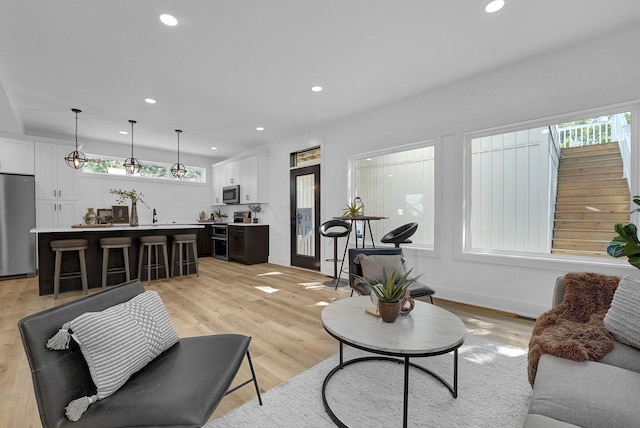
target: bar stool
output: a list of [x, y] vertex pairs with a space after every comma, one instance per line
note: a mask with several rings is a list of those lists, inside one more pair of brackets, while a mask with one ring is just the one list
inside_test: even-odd
[[[151, 267], [155, 268], [156, 278], [157, 280], [159, 277], [159, 268], [164, 267], [166, 278], [169, 279], [167, 244], [167, 237], [164, 235], [151, 235], [149, 236], [144, 236], [140, 237], [140, 244], [138, 270], [138, 279], [142, 280], [142, 268], [145, 248], [147, 251], [147, 262], [146, 266], [148, 278], [148, 285], [151, 281]], [[164, 264], [161, 264], [158, 255], [158, 247], [162, 248], [164, 259]], [[152, 258], [151, 253], [152, 247], [155, 251], [155, 263], [152, 263]]]
[[[199, 276], [197, 248], [197, 234], [177, 234], [173, 236], [172, 252], [171, 269], [172, 269], [171, 276], [175, 278], [175, 266], [176, 244], [178, 247], [180, 272], [179, 274], [181, 278], [183, 274], [183, 266], [187, 266], [187, 275], [189, 271], [188, 265], [194, 264], [195, 268], [196, 276]], [[189, 244], [191, 244], [192, 253], [193, 253], [194, 260], [190, 262], [189, 251]], [[185, 245], [186, 259], [187, 260], [183, 261], [183, 245]]]
[[341, 220], [329, 220], [321, 225], [318, 232], [323, 236], [333, 238], [334, 252], [333, 259], [327, 259], [327, 261], [333, 261], [334, 265], [334, 276], [332, 280], [323, 282], [324, 285], [333, 286], [336, 288], [339, 286], [346, 286], [347, 282], [341, 280], [337, 270], [337, 263], [339, 260], [337, 254], [337, 248], [338, 238], [348, 236], [351, 230], [351, 224]]
[[[112, 274], [118, 274], [125, 273], [126, 281], [130, 281], [129, 254], [128, 248], [131, 246], [132, 241], [130, 237], [108, 237], [99, 239], [100, 245], [103, 251], [102, 264], [102, 289], [106, 288], [107, 279], [107, 275]], [[124, 267], [115, 267], [109, 268], [109, 255], [110, 249], [122, 249], [123, 253]]]
[[[51, 241], [50, 245], [55, 254], [54, 287], [54, 299], [58, 298], [61, 279], [81, 278], [82, 286], [85, 296], [88, 292], [88, 285], [86, 269], [85, 251], [88, 247], [88, 241], [85, 239], [68, 239], [66, 240], [59, 240]], [[62, 257], [62, 253], [71, 251], [77, 251], [79, 256], [80, 268], [80, 272], [73, 272], [61, 273]]]

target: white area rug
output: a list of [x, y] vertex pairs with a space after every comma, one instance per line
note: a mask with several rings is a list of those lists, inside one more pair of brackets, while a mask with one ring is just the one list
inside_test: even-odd
[[[468, 336], [459, 352], [458, 398], [454, 399], [448, 389], [433, 377], [411, 367], [408, 418], [408, 427], [472, 427], [476, 428], [521, 427], [527, 411], [531, 389], [527, 381], [526, 350], [496, 343], [474, 336]], [[327, 386], [327, 399], [334, 413], [349, 427], [394, 427], [402, 424], [403, 365], [389, 362], [370, 361], [353, 364], [335, 374]], [[323, 408], [321, 389], [325, 377], [340, 360], [337, 354], [263, 394], [263, 407], [255, 399], [207, 424], [205, 428], [224, 427], [336, 427]], [[453, 353], [440, 356], [410, 360], [437, 373], [451, 384], [453, 373]], [[345, 360], [370, 354], [351, 348], [345, 348]]]

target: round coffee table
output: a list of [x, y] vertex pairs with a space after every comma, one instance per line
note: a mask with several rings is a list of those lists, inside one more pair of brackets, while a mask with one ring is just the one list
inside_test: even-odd
[[[399, 317], [395, 323], [385, 323], [380, 318], [364, 312], [373, 305], [367, 295], [337, 300], [324, 308], [321, 315], [324, 329], [333, 337], [339, 341], [340, 357], [339, 364], [329, 372], [324, 381], [322, 389], [322, 397], [325, 410], [337, 426], [347, 427], [332, 411], [326, 399], [326, 388], [332, 376], [338, 371], [349, 365], [365, 361], [380, 360], [404, 363], [403, 427], [407, 426], [409, 367], [414, 367], [434, 377], [449, 389], [455, 399], [457, 396], [458, 358], [458, 348], [464, 343], [466, 331], [463, 322], [456, 316], [448, 311], [428, 303], [416, 301], [414, 310], [408, 315]], [[426, 357], [444, 354], [454, 352], [454, 369], [452, 385], [439, 375], [426, 368], [410, 362], [410, 357]], [[363, 357], [345, 361], [343, 357], [343, 344], [380, 355]]]

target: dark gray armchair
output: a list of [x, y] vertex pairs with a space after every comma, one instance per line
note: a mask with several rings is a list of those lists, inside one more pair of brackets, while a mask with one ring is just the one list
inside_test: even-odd
[[[360, 295], [370, 295], [371, 289], [365, 284], [356, 281], [356, 276], [363, 277], [362, 266], [354, 261], [359, 254], [374, 255], [402, 255], [402, 251], [401, 248], [361, 248], [357, 249], [351, 248], [349, 251], [349, 284], [353, 291], [357, 292]], [[413, 298], [428, 296], [432, 304], [433, 302], [432, 295], [434, 294], [434, 290], [427, 286], [418, 282], [414, 282], [409, 286], [410, 296]]]
[[[199, 427], [204, 425], [224, 396], [249, 383], [253, 383], [261, 406], [260, 392], [248, 349], [251, 338], [243, 335], [227, 334], [183, 338], [134, 375], [116, 393], [92, 404], [78, 421], [72, 422], [65, 417], [65, 406], [77, 397], [95, 393], [95, 387], [82, 354], [73, 341], [70, 349], [63, 351], [51, 351], [45, 347], [47, 340], [54, 335], [64, 323], [88, 311], [97, 312], [129, 300], [145, 290], [137, 280], [109, 288], [96, 294], [31, 315], [19, 321], [19, 329], [31, 370], [36, 399], [43, 427], [72, 427], [76, 428], [93, 427]], [[246, 356], [253, 377], [230, 390], [230, 386]]]

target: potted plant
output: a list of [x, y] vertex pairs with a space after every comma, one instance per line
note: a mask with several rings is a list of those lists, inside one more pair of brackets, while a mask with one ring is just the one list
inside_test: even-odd
[[220, 208], [218, 208], [212, 212], [215, 221], [222, 222], [226, 217], [227, 219], [228, 215], [227, 213], [223, 213]]
[[357, 201], [354, 201], [354, 202], [347, 204], [345, 208], [343, 210], [343, 216], [346, 217], [357, 217], [362, 216], [362, 210], [363, 206], [362, 205], [357, 203]]
[[[614, 229], [618, 234], [611, 242], [607, 248], [607, 253], [611, 256], [616, 258], [626, 256], [630, 264], [640, 269], [640, 242], [638, 238], [636, 225], [632, 223], [623, 226], [622, 223], [615, 224]], [[640, 207], [640, 196], [633, 196], [633, 202]], [[630, 213], [640, 212], [640, 208], [636, 208]]]
[[251, 204], [249, 207], [250, 211], [253, 212], [253, 221], [254, 223], [258, 223], [257, 214], [258, 213], [262, 211], [262, 208], [260, 204]]
[[137, 203], [139, 202], [146, 206], [146, 204], [142, 198], [143, 196], [142, 192], [138, 192], [134, 189], [130, 190], [110, 189], [110, 193], [117, 195], [117, 202], [121, 204], [126, 203], [127, 199], [131, 201], [131, 205], [130, 226], [134, 227], [138, 226]]
[[382, 283], [373, 283], [362, 277], [358, 277], [362, 282], [370, 287], [377, 300], [378, 312], [383, 321], [390, 323], [395, 322], [400, 313], [402, 304], [401, 300], [410, 285], [416, 281], [420, 276], [413, 278], [409, 278], [412, 268], [396, 281], [396, 273], [394, 272], [389, 275], [383, 268], [383, 278]]

